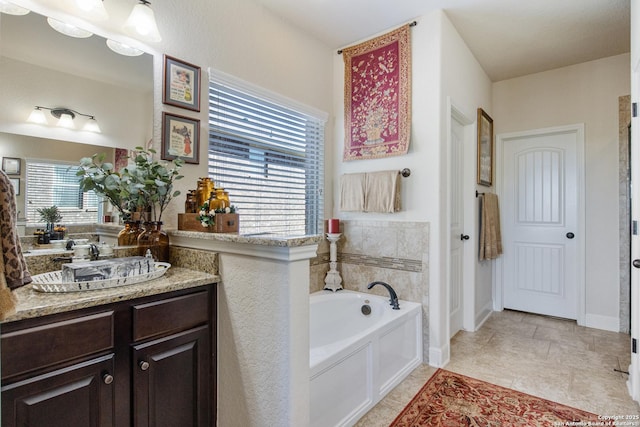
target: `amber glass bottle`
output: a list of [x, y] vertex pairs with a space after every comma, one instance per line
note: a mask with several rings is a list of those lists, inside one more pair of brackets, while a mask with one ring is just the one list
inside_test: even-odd
[[127, 220], [129, 221], [125, 221], [125, 227], [118, 235], [118, 246], [136, 246], [137, 244], [138, 237], [143, 231], [140, 226], [141, 222], [139, 221]]
[[138, 247], [138, 254], [144, 257], [147, 253], [147, 250], [149, 250], [155, 261], [165, 262], [169, 262], [170, 243], [168, 234], [162, 229], [162, 222], [146, 222], [144, 225], [144, 231], [139, 236], [137, 241]]

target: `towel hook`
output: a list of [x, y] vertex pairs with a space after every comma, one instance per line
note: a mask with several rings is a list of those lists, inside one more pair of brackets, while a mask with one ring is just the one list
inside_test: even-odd
[[476, 198], [478, 198], [480, 196], [484, 196], [485, 193], [483, 192], [478, 192], [476, 189], [475, 194]]
[[399, 173], [403, 176], [401, 177], [409, 177], [411, 173], [411, 170], [409, 168], [405, 168]]

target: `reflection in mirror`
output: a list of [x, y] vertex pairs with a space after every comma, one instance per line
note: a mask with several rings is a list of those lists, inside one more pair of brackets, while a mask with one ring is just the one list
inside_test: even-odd
[[[144, 144], [151, 138], [153, 130], [153, 57], [148, 54], [133, 57], [120, 55], [109, 49], [104, 38], [94, 35], [85, 39], [78, 39], [61, 34], [50, 27], [45, 17], [32, 12], [25, 16], [0, 15], [0, 91], [4, 95], [0, 101], [0, 131], [64, 140], [115, 147], [123, 146], [129, 148]], [[46, 115], [49, 121], [47, 126], [26, 123], [27, 119], [36, 105], [52, 108], [62, 107], [86, 113], [95, 117], [102, 131], [100, 135], [89, 135], [78, 130], [72, 131], [57, 128], [51, 114]], [[76, 129], [82, 128], [81, 117], [76, 117]]]
[[114, 162], [116, 149], [108, 147], [80, 144], [13, 134], [0, 133], [0, 156], [17, 158], [20, 162], [20, 173], [10, 177], [19, 179], [19, 189], [17, 197], [17, 206], [19, 211], [19, 220], [26, 220], [28, 225], [33, 225], [41, 222], [37, 209], [56, 205], [62, 213], [62, 223], [95, 223], [99, 220], [100, 210], [99, 201], [95, 195], [81, 192], [75, 172], [81, 158], [90, 157], [95, 154], [105, 153], [108, 160]]
[[[49, 169], [45, 175], [58, 174], [70, 164], [77, 165], [80, 159], [98, 153], [107, 152], [107, 158], [114, 158], [115, 148], [132, 149], [137, 146], [147, 146], [153, 134], [153, 57], [148, 54], [134, 57], [119, 55], [108, 48], [105, 39], [94, 34], [87, 39], [76, 39], [58, 33], [47, 24], [46, 17], [32, 12], [25, 16], [0, 15], [0, 94], [0, 157], [21, 158], [20, 185], [18, 204], [21, 218], [40, 223], [35, 202], [29, 198], [37, 186], [29, 185], [28, 162], [60, 162], [64, 167]], [[55, 126], [56, 119], [47, 111], [47, 125], [28, 123], [27, 119], [36, 105], [54, 108], [63, 107], [95, 116], [103, 133], [98, 134], [81, 130], [83, 117], [76, 117], [76, 130], [63, 129]], [[67, 184], [56, 184], [47, 189], [51, 194], [51, 202], [70, 206], [62, 220], [67, 223], [81, 222], [80, 210], [90, 215], [94, 224], [98, 218], [94, 201], [78, 193], [63, 193], [62, 188]], [[71, 214], [74, 205], [78, 214]]]

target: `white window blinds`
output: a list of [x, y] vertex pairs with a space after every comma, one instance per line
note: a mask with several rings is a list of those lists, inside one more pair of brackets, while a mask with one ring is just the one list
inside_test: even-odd
[[61, 224], [78, 223], [96, 223], [98, 219], [98, 198], [93, 191], [84, 193], [80, 190], [79, 181], [76, 175], [79, 166], [73, 164], [44, 161], [35, 161], [26, 159], [26, 218], [29, 223], [38, 223], [42, 222], [37, 209], [49, 207], [54, 205], [58, 207], [62, 217]]
[[231, 204], [237, 207], [240, 214], [241, 234], [257, 234], [261, 233], [291, 236], [322, 233], [324, 165], [324, 119], [311, 115], [284, 102], [274, 102], [242, 87], [221, 81], [212, 76], [209, 95], [209, 148], [208, 155], [209, 175], [214, 181], [216, 187], [222, 187], [229, 192]]

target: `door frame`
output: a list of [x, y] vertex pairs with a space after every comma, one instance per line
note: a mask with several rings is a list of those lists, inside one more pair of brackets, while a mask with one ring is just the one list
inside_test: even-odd
[[[547, 134], [563, 132], [573, 132], [576, 136], [576, 147], [577, 185], [578, 189], [577, 200], [577, 223], [576, 234], [582, 237], [577, 242], [576, 256], [577, 262], [577, 319], [577, 325], [585, 325], [586, 311], [586, 277], [585, 273], [586, 261], [586, 250], [585, 245], [586, 239], [585, 212], [585, 138], [584, 123], [570, 125], [535, 129], [525, 131], [497, 134], [496, 139], [496, 193], [500, 199], [504, 200], [504, 161], [503, 154], [505, 145], [508, 141], [529, 136], [541, 136]], [[498, 258], [493, 266], [493, 273], [494, 281], [493, 285], [494, 311], [504, 311], [503, 291], [504, 293], [503, 266], [502, 258]]]
[[[631, 355], [631, 362], [629, 366], [629, 377], [627, 385], [630, 396], [636, 401], [640, 403], [640, 354], [637, 346], [640, 339], [640, 270], [632, 267], [631, 278], [631, 325], [630, 336], [632, 344]], [[633, 224], [637, 225], [640, 220], [640, 184], [640, 161], [634, 161], [631, 166], [631, 182], [632, 186], [631, 197], [632, 226], [630, 231], [631, 237], [631, 260], [640, 259], [640, 238]], [[637, 159], [640, 154], [640, 117], [637, 113], [631, 117], [632, 126], [631, 137], [631, 157]], [[631, 84], [631, 102], [637, 104], [640, 100], [640, 59], [632, 65]], [[634, 353], [633, 349], [633, 343], [637, 345]]]
[[[451, 208], [450, 204], [451, 182], [448, 176], [451, 166], [452, 159], [451, 146], [451, 133], [454, 119], [463, 125], [464, 136], [463, 145], [463, 162], [465, 170], [470, 170], [470, 162], [475, 162], [475, 151], [469, 147], [475, 147], [473, 137], [474, 131], [474, 120], [468, 118], [456, 104], [447, 96], [446, 137], [447, 180], [446, 195], [446, 233], [448, 237], [446, 241], [445, 280], [446, 285], [445, 296], [446, 306], [445, 310], [446, 326], [445, 331], [446, 345], [449, 350], [450, 336], [450, 298], [451, 240], [450, 231], [451, 225], [450, 216]], [[463, 245], [463, 278], [462, 291], [463, 329], [468, 330], [473, 319], [474, 301], [474, 289], [473, 264], [475, 259], [472, 254], [472, 243]], [[470, 177], [465, 175], [462, 179], [463, 199], [464, 230], [470, 230], [473, 225], [468, 216], [468, 204], [466, 195], [472, 192]], [[465, 234], [475, 235], [474, 229]], [[446, 358], [448, 362], [449, 355]]]

